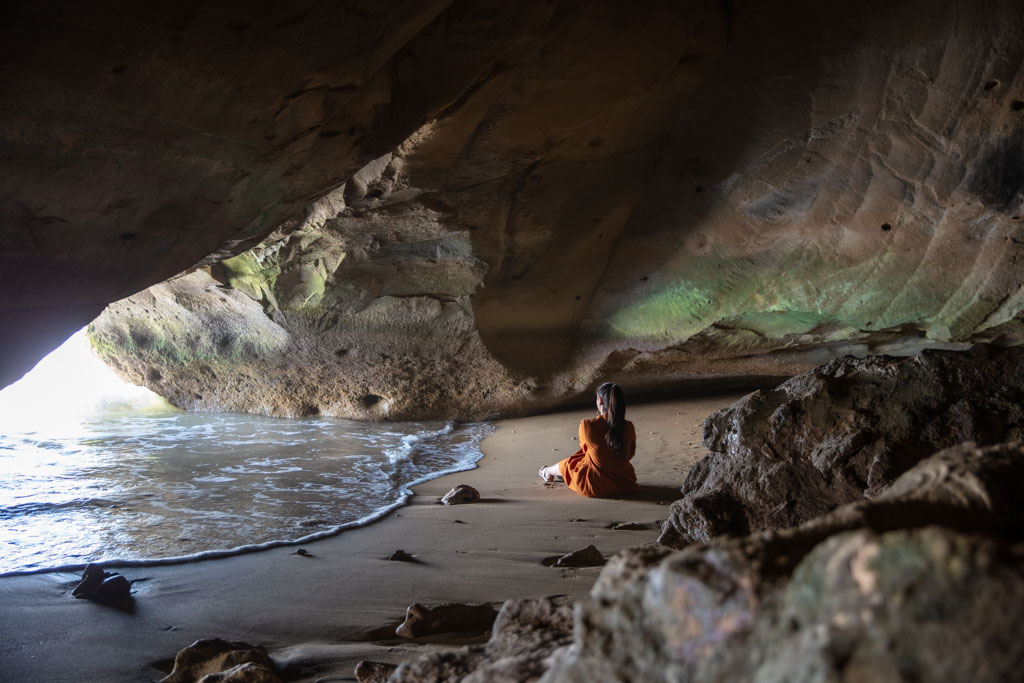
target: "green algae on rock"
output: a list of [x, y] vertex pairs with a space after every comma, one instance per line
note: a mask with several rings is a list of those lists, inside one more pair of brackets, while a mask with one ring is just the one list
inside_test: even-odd
[[[246, 373], [268, 378], [243, 393], [225, 368], [203, 389], [176, 390], [167, 374], [157, 391], [203, 397], [205, 409], [318, 412], [385, 419], [437, 411], [434, 417], [467, 417], [533, 412], [580, 401], [606, 378], [624, 384], [635, 396], [722, 385], [726, 377], [791, 375], [845, 354], [912, 354], [922, 348], [962, 349], [976, 342], [1024, 342], [1024, 186], [1013, 160], [1021, 119], [1007, 98], [1024, 86], [1024, 13], [1017, 4], [939, 10], [910, 0], [898, 31], [886, 15], [868, 8], [799, 2], [779, 9], [753, 4], [728, 12], [725, 6], [657, 3], [641, 14], [612, 3], [594, 3], [568, 20], [541, 2], [500, 9], [530, 22], [495, 24], [495, 17], [439, 9], [439, 21], [455, 20], [456, 27], [427, 31], [410, 40], [429, 49], [412, 55], [447, 54], [436, 37], [452, 30], [475, 57], [459, 68], [418, 71], [416, 56], [401, 59], [422, 81], [388, 82], [368, 92], [348, 83], [295, 84], [276, 108], [265, 134], [296, 136], [284, 155], [308, 160], [283, 173], [276, 184], [255, 173], [237, 182], [276, 190], [284, 199], [267, 196], [269, 216], [292, 211], [261, 234], [213, 243], [200, 264], [212, 278], [257, 303], [264, 315], [288, 335], [288, 351], [277, 351], [280, 334]], [[355, 108], [357, 124], [342, 127], [343, 107], [353, 97], [369, 108]], [[146, 362], [129, 370], [129, 348], [120, 353], [121, 365], [135, 378], [147, 377]], [[302, 175], [301, 193], [284, 174]], [[425, 386], [431, 377], [445, 378], [434, 391]], [[382, 94], [413, 91], [409, 101]], [[195, 216], [195, 206], [166, 215]], [[468, 362], [486, 379], [471, 380]], [[378, 122], [387, 136], [366, 133]]]

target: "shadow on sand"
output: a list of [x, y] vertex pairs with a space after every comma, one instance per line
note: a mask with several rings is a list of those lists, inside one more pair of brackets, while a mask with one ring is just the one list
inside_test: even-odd
[[676, 486], [640, 485], [638, 490], [634, 492], [613, 497], [620, 500], [640, 500], [659, 503], [670, 503], [682, 498], [682, 493], [680, 487]]

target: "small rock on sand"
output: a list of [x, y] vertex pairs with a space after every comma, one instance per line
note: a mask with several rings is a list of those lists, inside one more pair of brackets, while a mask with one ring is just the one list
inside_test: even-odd
[[610, 523], [606, 528], [613, 530], [643, 530], [648, 528], [647, 526], [641, 523], [631, 522]]
[[479, 633], [489, 630], [498, 613], [488, 604], [480, 604], [445, 603], [431, 606], [414, 603], [407, 608], [405, 621], [396, 628], [395, 634], [404, 638], [414, 638], [448, 632]]
[[416, 558], [412, 555], [401, 549], [397, 549], [388, 558], [389, 561], [416, 562]]
[[[160, 681], [163, 683], [192, 683], [198, 681], [209, 683], [239, 683], [243, 681], [257, 683], [279, 683], [280, 679], [275, 672], [275, 666], [263, 646], [255, 646], [242, 642], [231, 642], [218, 638], [198, 640], [177, 653], [171, 673]], [[243, 669], [241, 665], [253, 664]]]
[[88, 599], [101, 602], [117, 601], [130, 596], [131, 584], [125, 577], [115, 572], [111, 573], [105, 572], [98, 565], [88, 564], [84, 570], [81, 581], [72, 592], [73, 597], [80, 599]]
[[568, 553], [560, 557], [554, 562], [554, 566], [561, 567], [584, 567], [601, 566], [605, 564], [605, 559], [595, 545], [590, 545], [582, 549]]
[[446, 494], [440, 501], [445, 505], [452, 505], [467, 504], [479, 502], [480, 498], [479, 492], [473, 487], [466, 485], [458, 485]]

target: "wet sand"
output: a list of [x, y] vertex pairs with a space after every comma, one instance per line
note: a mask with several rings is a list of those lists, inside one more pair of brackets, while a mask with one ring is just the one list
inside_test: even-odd
[[[133, 604], [124, 610], [70, 597], [78, 575], [56, 573], [0, 579], [0, 681], [148, 681], [162, 678], [162, 669], [180, 648], [198, 639], [216, 637], [266, 646], [288, 680], [354, 680], [353, 668], [362, 658], [399, 662], [431, 648], [454, 647], [473, 640], [439, 637], [418, 641], [383, 640], [370, 632], [399, 622], [410, 603], [491, 602], [496, 606], [506, 599], [563, 595], [575, 600], [588, 592], [601, 568], [570, 569], [545, 566], [542, 560], [595, 544], [607, 558], [623, 547], [655, 541], [669, 502], [677, 498], [686, 470], [704, 454], [699, 442], [704, 417], [742, 396], [736, 394], [631, 406], [628, 415], [637, 427], [638, 451], [634, 462], [643, 493], [632, 499], [585, 499], [560, 484], [544, 484], [536, 470], [575, 452], [578, 422], [592, 411], [573, 411], [498, 422], [499, 429], [481, 444], [485, 455], [475, 470], [443, 477], [416, 487], [411, 504], [370, 525], [303, 546], [310, 556], [295, 555], [295, 546], [174, 566], [115, 569], [135, 582]], [[436, 501], [456, 484], [467, 484], [481, 491], [481, 503], [446, 507]], [[396, 548], [413, 554], [418, 562], [387, 561]], [[616, 530], [608, 528], [618, 522], [638, 522], [640, 530]]]

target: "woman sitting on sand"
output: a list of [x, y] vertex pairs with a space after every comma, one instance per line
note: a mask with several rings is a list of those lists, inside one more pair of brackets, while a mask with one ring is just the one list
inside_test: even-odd
[[539, 475], [547, 482], [563, 479], [569, 488], [586, 497], [599, 497], [634, 491], [638, 488], [636, 474], [630, 462], [636, 452], [636, 437], [634, 425], [625, 419], [626, 407], [623, 392], [618, 385], [607, 382], [597, 388], [597, 417], [582, 420], [579, 427], [579, 439], [580, 449], [574, 454], [554, 465], [541, 467]]

